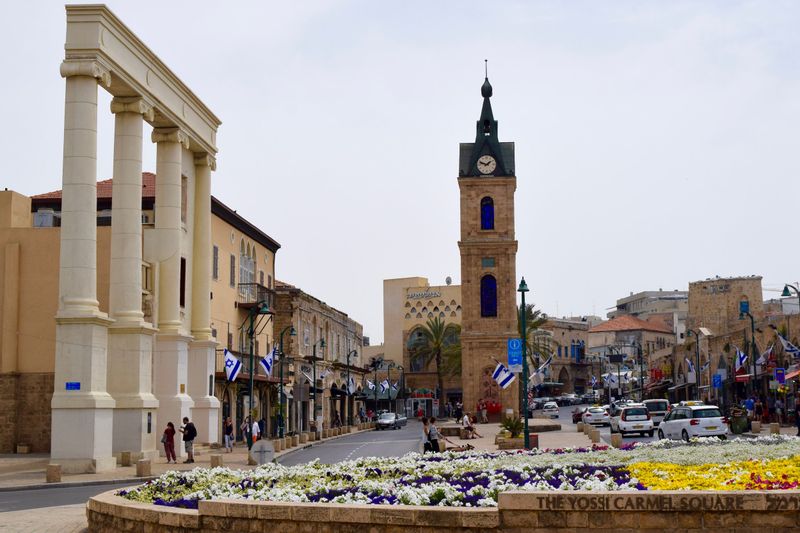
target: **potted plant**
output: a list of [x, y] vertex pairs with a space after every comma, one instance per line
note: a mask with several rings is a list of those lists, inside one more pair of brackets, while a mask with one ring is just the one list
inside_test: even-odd
[[503, 431], [508, 433], [509, 437], [507, 438], [498, 438], [497, 441], [500, 449], [520, 449], [524, 447], [524, 440], [522, 437], [522, 433], [524, 426], [523, 421], [518, 417], [512, 418], [504, 418], [501, 422], [501, 427]]

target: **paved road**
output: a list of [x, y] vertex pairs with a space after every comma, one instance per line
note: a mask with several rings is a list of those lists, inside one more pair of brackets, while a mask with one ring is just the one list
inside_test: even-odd
[[326, 464], [363, 457], [374, 456], [392, 457], [400, 456], [412, 451], [420, 451], [421, 445], [421, 423], [411, 418], [406, 426], [396, 430], [375, 430], [346, 436], [321, 443], [314, 443], [311, 447], [290, 453], [278, 459], [279, 463], [287, 466], [291, 466], [308, 462], [317, 459]]
[[[16, 511], [20, 510], [78, 504], [85, 504], [89, 498], [103, 492], [136, 484], [131, 482], [118, 484], [109, 484], [74, 487], [58, 487], [41, 489], [0, 492], [0, 512]], [[2, 523], [2, 515], [0, 515], [0, 523]]]

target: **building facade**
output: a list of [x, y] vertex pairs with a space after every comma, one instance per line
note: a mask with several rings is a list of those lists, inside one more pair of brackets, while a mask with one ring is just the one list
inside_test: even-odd
[[498, 136], [498, 122], [494, 119], [491, 105], [492, 87], [487, 78], [481, 89], [483, 104], [480, 118], [477, 122], [475, 142], [461, 144], [458, 183], [460, 194], [460, 240], [462, 295], [461, 339], [462, 355], [462, 392], [465, 409], [474, 410], [481, 399], [487, 400], [494, 415], [509, 410], [519, 413], [519, 392], [516, 386], [499, 390], [491, 376], [497, 360], [503, 360], [506, 353], [508, 339], [517, 337], [516, 258], [517, 244], [515, 237], [514, 196], [516, 188], [514, 143], [500, 142]]
[[608, 318], [614, 318], [620, 316], [628, 315], [645, 320], [652, 319], [658, 320], [673, 330], [678, 343], [682, 343], [685, 335], [686, 325], [686, 318], [688, 314], [688, 291], [664, 291], [660, 289], [656, 291], [643, 291], [617, 300], [615, 310], [608, 313]]

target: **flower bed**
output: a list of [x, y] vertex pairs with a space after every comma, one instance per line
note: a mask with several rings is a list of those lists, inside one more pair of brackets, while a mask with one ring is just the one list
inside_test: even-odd
[[689, 443], [669, 441], [632, 445], [619, 449], [605, 447], [507, 452], [468, 452], [422, 455], [414, 453], [398, 458], [367, 458], [328, 465], [315, 462], [291, 467], [269, 464], [250, 471], [239, 471], [226, 468], [198, 469], [187, 472], [169, 472], [135, 489], [118, 493], [129, 500], [195, 509], [199, 500], [234, 499], [292, 502], [317, 502], [489, 507], [497, 506], [498, 493], [513, 490], [539, 491], [702, 490], [777, 490], [799, 488], [800, 477], [800, 438], [779, 436], [735, 440], [696, 439]]

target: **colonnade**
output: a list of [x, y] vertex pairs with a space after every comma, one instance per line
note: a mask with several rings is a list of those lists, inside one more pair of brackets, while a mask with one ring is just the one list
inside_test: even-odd
[[[167, 420], [179, 426], [183, 417], [191, 417], [199, 430], [199, 442], [217, 442], [219, 423], [219, 401], [213, 396], [214, 352], [216, 345], [211, 336], [210, 300], [211, 258], [210, 182], [216, 159], [180, 124], [169, 124], [170, 110], [161, 108], [149, 94], [114, 96], [110, 107], [115, 119], [108, 313], [101, 312], [97, 295], [97, 111], [98, 85], [111, 90], [113, 70], [99, 60], [67, 59], [60, 68], [66, 82], [59, 294], [56, 335], [55, 388], [52, 403], [52, 461], [60, 463], [66, 472], [95, 472], [114, 468], [121, 451], [131, 451], [134, 457], [154, 458], [158, 453], [161, 435]], [[144, 122], [154, 125], [151, 139], [157, 145], [155, 227], [142, 234], [142, 160]], [[143, 262], [153, 264], [156, 307], [153, 313], [153, 324], [146, 322], [142, 309]]]

